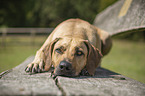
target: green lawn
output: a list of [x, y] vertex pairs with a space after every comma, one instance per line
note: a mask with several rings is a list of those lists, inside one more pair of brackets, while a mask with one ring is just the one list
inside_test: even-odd
[[[38, 50], [41, 46], [45, 40], [46, 39], [46, 35], [44, 38], [44, 36], [36, 37], [35, 39], [33, 38], [35, 42], [34, 44], [32, 38], [27, 36], [22, 36], [24, 37], [8, 37], [6, 40], [6, 45], [5, 47], [0, 45], [0, 74], [3, 71], [10, 69], [16, 66], [21, 63], [27, 58], [30, 56], [35, 54], [36, 50]], [[0, 36], [0, 44], [2, 44], [2, 39]], [[35, 46], [32, 46], [33, 45]]]
[[[141, 42], [132, 42], [130, 41], [116, 40], [117, 39], [113, 40], [113, 47], [111, 51], [108, 55], [103, 58], [102, 62], [102, 66], [106, 68], [134, 79], [139, 81], [145, 83], [145, 62], [145, 43]], [[47, 37], [41, 36], [42, 37], [37, 37], [34, 39], [35, 43], [32, 43], [32, 38], [31, 38], [27, 36], [23, 37], [8, 37], [6, 40], [6, 47], [0, 46], [0, 72], [10, 69], [14, 67], [22, 62], [28, 57], [35, 54], [36, 50], [40, 48], [46, 38]], [[1, 38], [0, 36], [0, 43], [1, 45]], [[34, 44], [34, 46], [31, 45]]]
[[145, 43], [137, 42], [133, 42], [117, 40], [113, 40], [113, 47], [110, 53], [111, 54], [109, 54], [103, 58], [102, 62], [102, 66], [106, 68], [116, 72], [124, 75], [128, 77], [132, 78], [141, 82], [145, 83]]

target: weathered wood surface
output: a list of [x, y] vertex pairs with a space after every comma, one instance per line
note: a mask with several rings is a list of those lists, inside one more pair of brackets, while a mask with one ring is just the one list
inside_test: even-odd
[[70, 78], [72, 79], [65, 77], [58, 77], [58, 80], [59, 84], [63, 90], [64, 90], [65, 94], [70, 95], [79, 95], [83, 96], [85, 95], [90, 96], [88, 95], [105, 96], [145, 96], [145, 84], [143, 84], [134, 80], [123, 76], [105, 69], [101, 68], [98, 68], [96, 71], [96, 75], [93, 77], [86, 77]]
[[136, 31], [141, 30], [145, 30], [145, 0], [119, 0], [119, 1], [111, 6], [110, 6], [102, 12], [97, 15], [94, 21], [94, 25], [108, 32], [112, 35], [113, 35], [124, 32]]
[[113, 96], [111, 95], [120, 96], [144, 96], [145, 94], [145, 84], [143, 84], [139, 82], [132, 79], [128, 78], [116, 73], [110, 71], [103, 68], [98, 68], [96, 71], [96, 72], [95, 76], [91, 77], [86, 76], [82, 76], [74, 78], [71, 78], [58, 76], [55, 78], [50, 77], [50, 73], [42, 73], [30, 75], [25, 73], [24, 69], [26, 65], [32, 61], [34, 57], [31, 57], [18, 66], [14, 68], [8, 73], [9, 72], [3, 72], [6, 74], [1, 74], [0, 85], [0, 95], [84, 95], [89, 95], [108, 96]]
[[27, 64], [31, 62], [34, 58], [35, 57], [31, 57], [29, 58], [21, 64], [18, 66], [14, 68], [7, 74], [2, 76], [2, 78], [0, 80], [0, 96], [3, 95], [43, 95], [41, 96], [46, 95], [61, 95], [61, 91], [59, 90], [55, 84], [55, 81], [51, 78], [49, 78], [50, 73], [37, 74], [31, 75], [26, 74], [26, 72], [24, 70]]

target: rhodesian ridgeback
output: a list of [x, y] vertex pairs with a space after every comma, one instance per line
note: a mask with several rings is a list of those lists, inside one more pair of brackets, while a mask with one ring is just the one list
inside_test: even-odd
[[98, 28], [83, 20], [79, 19], [69, 19], [59, 24], [49, 36], [41, 48], [38, 50], [32, 63], [28, 64], [25, 70], [26, 72], [35, 73], [41, 72], [44, 71], [49, 71], [49, 70], [53, 65], [54, 69], [54, 75], [69, 76], [77, 76], [83, 73], [84, 69], [86, 73], [90, 75], [94, 75], [96, 68], [101, 65], [100, 64], [102, 56], [106, 55], [110, 50], [112, 46], [111, 38], [110, 37], [108, 33]]

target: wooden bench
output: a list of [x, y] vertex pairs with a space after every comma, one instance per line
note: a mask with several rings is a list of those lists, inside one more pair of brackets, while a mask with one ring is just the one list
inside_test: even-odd
[[110, 33], [110, 35], [114, 35], [125, 32], [135, 32], [144, 31], [145, 29], [145, 1], [143, 0], [120, 0], [114, 4], [110, 6], [102, 12], [97, 15], [94, 21], [94, 25]]
[[[139, 82], [124, 76], [108, 70], [103, 68], [97, 68], [95, 74], [96, 75], [92, 77], [90, 76], [82, 76], [74, 78], [64, 77], [59, 76], [55, 77], [51, 77], [51, 73], [48, 72], [44, 73], [40, 73], [31, 75], [26, 73], [24, 70], [27, 64], [29, 64], [34, 58], [34, 56], [27, 58], [22, 64], [21, 64], [14, 68], [1, 73], [0, 76], [0, 95], [62, 95], [66, 96], [71, 95], [80, 95], [85, 96], [83, 95], [113, 96], [111, 95], [120, 96], [145, 96], [145, 84], [143, 84]], [[145, 24], [144, 20], [145, 14], [143, 10], [145, 9], [143, 9], [145, 5], [144, 0], [119, 0], [119, 1], [98, 15], [96, 17], [94, 24], [98, 27], [107, 31], [112, 35], [122, 32], [125, 32], [135, 30], [145, 29]], [[130, 16], [137, 16], [131, 19], [127, 19], [127, 22], [125, 18], [130, 18]], [[133, 24], [132, 20], [136, 20], [135, 24], [134, 22]], [[134, 8], [134, 3], [137, 8]], [[134, 10], [132, 8], [135, 10], [131, 12], [130, 10]], [[129, 25], [127, 27], [127, 24], [131, 24]], [[121, 6], [125, 6], [124, 8]], [[134, 18], [138, 18], [137, 20]], [[124, 25], [122, 24], [126, 24], [126, 26]], [[133, 12], [134, 14], [131, 13]]]
[[25, 60], [23, 63], [12, 69], [4, 72], [1, 74], [0, 75], [0, 95], [47, 95], [73, 95], [80, 95], [84, 96], [86, 95], [113, 96], [111, 95], [120, 96], [144, 96], [145, 94], [145, 84], [143, 84], [139, 82], [129, 78], [113, 72], [103, 68], [100, 68], [96, 69], [96, 71], [95, 76], [91, 77], [86, 76], [82, 76], [74, 78], [62, 77], [58, 76], [55, 78], [51, 77], [49, 72], [44, 73], [40, 73], [31, 75], [27, 74], [24, 70], [27, 64], [31, 62], [34, 58], [34, 56], [32, 56]]

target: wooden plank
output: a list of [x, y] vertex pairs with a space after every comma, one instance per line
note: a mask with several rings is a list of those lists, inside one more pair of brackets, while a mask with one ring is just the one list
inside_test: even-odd
[[[3, 73], [2, 75], [1, 73], [2, 78], [0, 80], [0, 95], [14, 95], [12, 96], [17, 95], [61, 95], [61, 90], [60, 92], [58, 88], [55, 84], [55, 81], [51, 78], [49, 78], [50, 73], [43, 73], [35, 74], [31, 75], [27, 74], [26, 73], [24, 70], [27, 64], [29, 64], [34, 58], [35, 57], [31, 57], [29, 58], [21, 64], [18, 66], [12, 69], [12, 71], [7, 74], [6, 73], [8, 72], [4, 72]], [[4, 73], [5, 73], [7, 75], [4, 75]]]
[[96, 71], [95, 76], [93, 77], [79, 77], [75, 78], [61, 77], [57, 77], [58, 85], [62, 87], [60, 88], [64, 90], [62, 91], [66, 93], [65, 94], [69, 96], [70, 95], [78, 95], [85, 96], [85, 95], [89, 96], [93, 95], [98, 96], [144, 96], [145, 94], [145, 84], [143, 84], [134, 80], [121, 75], [110, 71], [102, 68], [98, 68]]
[[1, 74], [0, 75], [0, 95], [64, 95], [62, 96], [68, 95], [66, 96], [73, 95], [89, 95], [108, 96], [112, 95], [121, 96], [144, 96], [145, 94], [145, 84], [143, 84], [134, 80], [121, 75], [105, 69], [103, 68], [98, 68], [96, 71], [95, 76], [91, 77], [92, 76], [82, 76], [73, 78], [57, 76], [57, 77], [53, 79], [54, 78], [50, 77], [50, 73], [48, 72], [44, 73], [40, 73], [31, 75], [27, 74], [24, 70], [27, 64], [31, 62], [34, 58], [35, 57], [31, 57], [24, 61], [23, 63], [16, 67], [11, 70], [4, 72]]
[[108, 32], [112, 35], [113, 35], [124, 32], [141, 31], [145, 30], [145, 0], [120, 0], [114, 4], [110, 6], [102, 12], [96, 16], [96, 17], [94, 21], [94, 25]]

